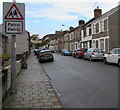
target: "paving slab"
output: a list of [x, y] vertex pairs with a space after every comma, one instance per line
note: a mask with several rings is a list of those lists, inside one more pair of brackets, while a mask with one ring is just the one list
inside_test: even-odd
[[8, 92], [7, 96], [3, 102], [3, 108], [61, 108], [63, 107], [59, 97], [57, 94], [57, 93], [53, 87], [49, 78], [44, 70], [41, 66], [36, 57], [32, 54], [28, 57], [27, 61], [28, 67], [27, 69], [22, 69], [17, 77], [17, 83], [16, 87], [17, 89], [17, 94], [11, 94], [10, 91]]

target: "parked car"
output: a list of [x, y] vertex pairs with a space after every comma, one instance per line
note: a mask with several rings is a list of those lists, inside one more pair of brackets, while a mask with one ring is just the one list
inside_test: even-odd
[[75, 49], [72, 53], [72, 55], [75, 59], [77, 51], [80, 51], [80, 49]]
[[104, 53], [101, 49], [97, 48], [90, 48], [90, 50], [89, 48], [85, 54], [84, 52], [84, 57], [82, 58], [87, 59], [91, 61], [94, 60], [103, 60], [104, 54]]
[[48, 61], [49, 60], [50, 61], [54, 61], [54, 57], [51, 51], [49, 50], [43, 50], [39, 52], [39, 54], [38, 59], [39, 57], [39, 62]]
[[108, 54], [105, 54], [104, 58], [104, 62], [105, 64], [109, 63], [113, 63], [118, 64], [119, 68], [120, 66], [120, 48], [116, 48], [112, 49]]
[[55, 46], [49, 46], [49, 51], [50, 49], [52, 53], [53, 53], [57, 52], [55, 50]]
[[73, 57], [78, 58], [83, 58], [83, 57], [85, 53], [86, 51], [87, 53], [87, 49], [86, 48], [82, 48], [80, 49], [76, 49], [76, 50], [73, 55]]
[[2, 58], [0, 58], [0, 65], [1, 67], [4, 63], [4, 59]]
[[35, 55], [37, 55], [37, 50], [39, 49], [35, 49], [33, 50]]
[[41, 48], [39, 49], [37, 49], [36, 53], [38, 59], [40, 51], [44, 50]]
[[67, 55], [71, 56], [72, 54], [72, 52], [71, 51], [67, 49], [63, 49], [61, 53], [63, 55]]

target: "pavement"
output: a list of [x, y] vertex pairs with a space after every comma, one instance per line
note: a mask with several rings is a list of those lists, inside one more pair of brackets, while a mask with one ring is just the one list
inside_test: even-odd
[[63, 108], [63, 105], [61, 99], [60, 101], [60, 97], [53, 86], [50, 79], [47, 75], [46, 73], [38, 61], [36, 57], [32, 54], [28, 57], [27, 62], [28, 68], [26, 69], [22, 69], [17, 77], [17, 82], [16, 86], [17, 90], [17, 94], [11, 94], [9, 91], [4, 101], [3, 102], [3, 108]]

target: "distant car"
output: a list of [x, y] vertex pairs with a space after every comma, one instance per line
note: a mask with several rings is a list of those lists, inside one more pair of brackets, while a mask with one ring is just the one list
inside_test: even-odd
[[39, 49], [37, 49], [36, 53], [38, 59], [40, 51], [44, 50], [41, 48]]
[[61, 53], [61, 54], [65, 56], [66, 55], [71, 56], [72, 54], [72, 52], [71, 51], [67, 49], [63, 49]]
[[116, 48], [112, 49], [108, 54], [105, 54], [104, 58], [104, 62], [105, 64], [109, 63], [113, 63], [118, 64], [119, 68], [120, 66], [120, 48]]
[[103, 60], [104, 54], [104, 53], [101, 49], [97, 48], [90, 48], [90, 50], [89, 48], [85, 54], [84, 52], [84, 57], [82, 58], [87, 59], [91, 61], [94, 60]]
[[77, 51], [80, 51], [80, 49], [75, 49], [72, 53], [72, 55], [75, 59]]
[[87, 53], [87, 49], [85, 48], [80, 48], [82, 49], [77, 49], [76, 52], [75, 51], [73, 55], [75, 55], [72, 57], [79, 58], [83, 58], [83, 57], [85, 53], [86, 51]]
[[35, 55], [37, 55], [37, 50], [39, 49], [35, 49], [33, 50]]
[[55, 50], [55, 46], [49, 46], [49, 51], [50, 49], [52, 53], [53, 53], [57, 52]]
[[48, 61], [54, 61], [54, 57], [51, 51], [49, 50], [43, 50], [39, 52], [39, 57], [38, 55], [39, 61], [39, 62]]
[[4, 59], [2, 58], [0, 58], [0, 65], [1, 67], [4, 63]]

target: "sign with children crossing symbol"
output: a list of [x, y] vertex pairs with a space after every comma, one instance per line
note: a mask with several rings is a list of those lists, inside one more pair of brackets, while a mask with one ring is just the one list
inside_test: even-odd
[[3, 33], [6, 34], [15, 34], [13, 35], [18, 34], [22, 34], [25, 30], [25, 4], [23, 3], [18, 3], [4, 2], [3, 5]]
[[24, 19], [21, 13], [15, 4], [13, 4], [9, 11], [7, 13], [5, 17], [5, 19], [18, 20], [23, 20]]

